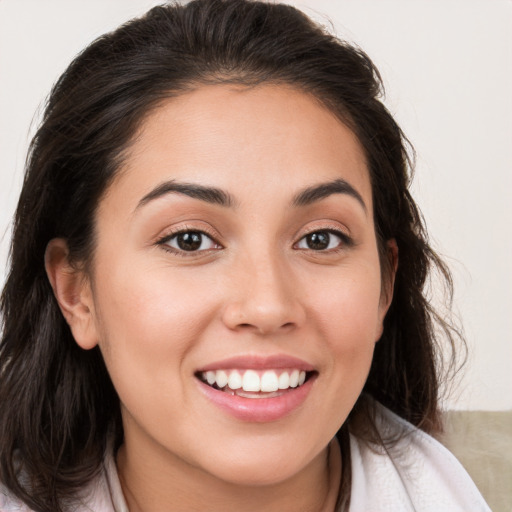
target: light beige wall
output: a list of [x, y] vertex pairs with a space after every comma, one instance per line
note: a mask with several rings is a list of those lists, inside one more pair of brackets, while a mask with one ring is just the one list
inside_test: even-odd
[[[447, 403], [448, 407], [499, 410], [512, 408], [512, 239], [511, 235], [512, 205], [512, 42], [510, 35], [512, 2], [504, 0], [304, 0], [293, 2], [328, 25], [321, 12], [330, 17], [339, 35], [357, 42], [370, 54], [382, 72], [388, 91], [387, 103], [418, 150], [418, 168], [414, 191], [421, 205], [437, 248], [448, 257], [456, 279], [456, 305], [466, 329], [471, 355], [458, 390]], [[72, 57], [92, 39], [158, 2], [146, 0], [43, 0], [0, 0], [0, 236], [6, 231], [20, 189], [24, 156], [28, 142], [28, 130], [33, 114], [54, 81]], [[0, 242], [0, 283], [5, 266], [8, 236]]]
[[438, 438], [458, 459], [468, 472], [484, 497], [493, 512], [511, 512], [512, 505], [512, 411], [450, 411], [445, 414], [445, 432]]

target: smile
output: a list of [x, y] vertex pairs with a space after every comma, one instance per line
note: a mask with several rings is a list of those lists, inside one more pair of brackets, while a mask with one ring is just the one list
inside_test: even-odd
[[295, 368], [296, 369], [270, 369], [263, 371], [262, 370], [250, 369], [241, 370], [237, 369], [223, 369], [206, 371], [199, 374], [199, 378], [210, 386], [214, 388], [233, 395], [241, 396], [247, 398], [268, 398], [280, 396], [288, 389], [302, 386], [305, 382], [308, 376], [306, 371]]
[[249, 355], [245, 356], [237, 356], [212, 363], [197, 370], [195, 375], [201, 394], [206, 398], [207, 402], [235, 419], [247, 422], [263, 423], [281, 420], [302, 409], [319, 376], [318, 370], [306, 361], [286, 355], [260, 356]]

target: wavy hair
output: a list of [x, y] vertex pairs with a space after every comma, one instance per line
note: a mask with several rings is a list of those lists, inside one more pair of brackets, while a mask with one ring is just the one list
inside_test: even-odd
[[[96, 40], [76, 57], [51, 90], [41, 124], [31, 143], [23, 186], [15, 216], [9, 270], [0, 305], [3, 322], [0, 352], [0, 482], [37, 512], [64, 511], [80, 489], [98, 473], [109, 436], [115, 435], [117, 447], [123, 439], [119, 402], [98, 348], [86, 352], [77, 346], [58, 306], [43, 266], [47, 242], [56, 237], [66, 238], [72, 261], [87, 268], [95, 248], [95, 210], [120, 166], [142, 120], [165, 99], [206, 84], [232, 83], [253, 86], [263, 83], [284, 84], [313, 95], [354, 131], [365, 150], [373, 193], [375, 225], [384, 279], [391, 273], [386, 242], [395, 238], [400, 254], [393, 298], [364, 391], [405, 419], [428, 432], [440, 428], [438, 394], [441, 375], [439, 341], [444, 338], [452, 348], [459, 335], [456, 329], [433, 310], [424, 289], [431, 268], [437, 268], [451, 291], [450, 273], [429, 245], [421, 215], [408, 190], [411, 177], [410, 149], [403, 133], [382, 102], [382, 80], [367, 54], [334, 36], [292, 6], [247, 0], [196, 0], [184, 5], [172, 3], [157, 7]], [[349, 505], [350, 465], [345, 463], [340, 495], [345, 506]], [[344, 460], [349, 460], [348, 436], [350, 417], [338, 432]]]

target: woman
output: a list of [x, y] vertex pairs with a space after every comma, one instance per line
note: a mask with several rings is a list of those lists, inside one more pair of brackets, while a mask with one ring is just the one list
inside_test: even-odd
[[437, 327], [453, 343], [457, 332], [433, 312], [422, 292], [429, 269], [435, 265], [449, 281], [448, 272], [428, 245], [419, 213], [408, 191], [408, 158], [403, 133], [379, 100], [381, 86], [378, 72], [365, 54], [332, 37], [292, 7], [240, 0], [198, 0], [183, 6], [161, 6], [97, 40], [75, 59], [53, 89], [41, 127], [34, 138], [14, 227], [11, 270], [2, 296], [3, 330], [1, 353], [0, 479], [4, 486], [0, 509], [125, 511], [198, 510], [349, 510], [353, 512], [395, 510], [489, 510], [471, 481], [452, 456], [426, 434], [439, 431]]

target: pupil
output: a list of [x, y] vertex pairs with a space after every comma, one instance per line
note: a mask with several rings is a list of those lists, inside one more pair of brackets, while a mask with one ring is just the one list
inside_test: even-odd
[[198, 249], [201, 245], [201, 241], [202, 235], [198, 232], [187, 232], [178, 234], [177, 241], [179, 248], [185, 251], [193, 251]]
[[315, 250], [321, 250], [326, 249], [329, 245], [330, 237], [328, 232], [315, 232], [317, 233], [312, 233], [307, 236], [307, 244], [310, 249]]

